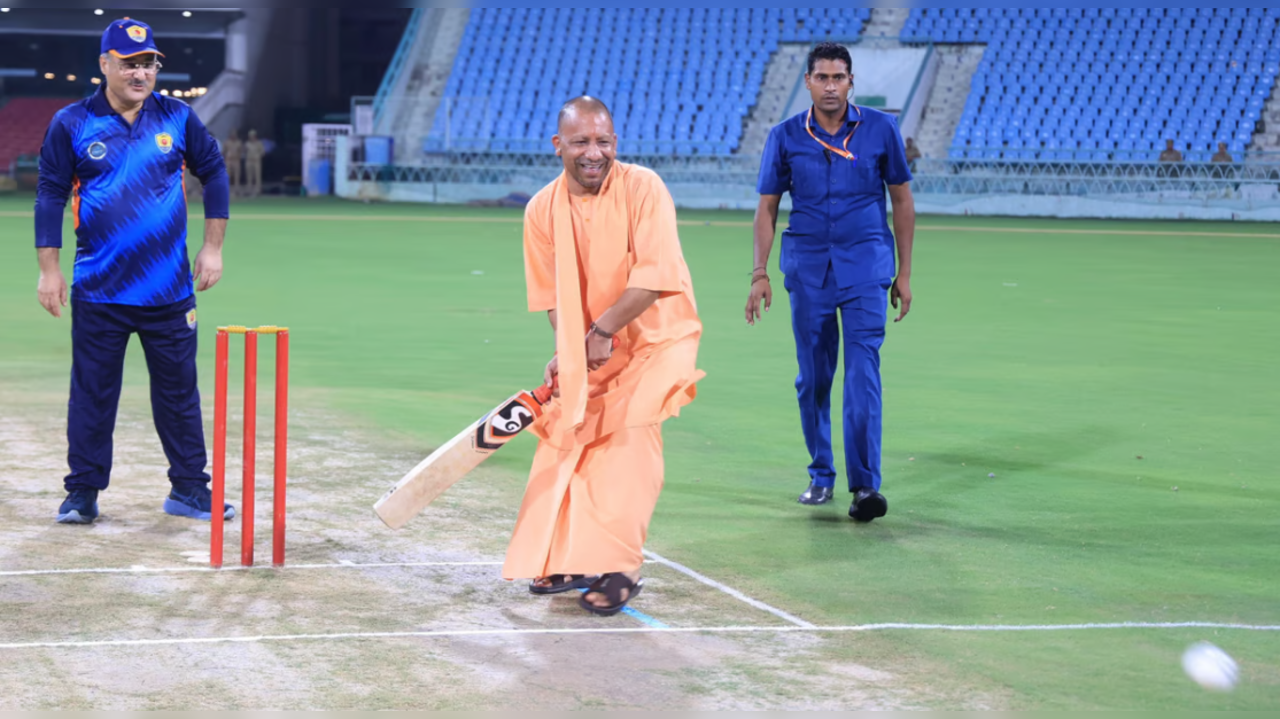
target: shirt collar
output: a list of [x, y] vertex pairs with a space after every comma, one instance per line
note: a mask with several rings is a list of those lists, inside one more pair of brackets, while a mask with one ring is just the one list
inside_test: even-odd
[[615, 156], [614, 160], [610, 163], [610, 171], [602, 183], [600, 190], [597, 196], [602, 196], [606, 194], [612, 186], [614, 179], [619, 170], [619, 164]]
[[[856, 123], [864, 120], [863, 114], [860, 108], [850, 102], [846, 102], [846, 118], [845, 129], [850, 129]], [[835, 135], [829, 133], [814, 119], [811, 124], [815, 132], [820, 132], [829, 137], [835, 137], [840, 134]]]

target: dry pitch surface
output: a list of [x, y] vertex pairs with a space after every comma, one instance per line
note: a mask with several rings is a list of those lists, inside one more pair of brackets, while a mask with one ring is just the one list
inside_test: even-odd
[[[371, 515], [370, 502], [423, 453], [385, 436], [368, 436], [324, 409], [323, 397], [302, 393], [293, 400], [288, 568], [269, 569], [269, 489], [258, 494], [257, 569], [206, 571], [209, 526], [162, 514], [166, 467], [151, 422], [144, 388], [127, 382], [117, 432], [114, 484], [100, 498], [102, 517], [91, 527], [57, 526], [51, 518], [62, 497], [65, 400], [59, 394], [6, 388], [0, 416], [0, 618], [0, 707], [15, 709], [413, 708], [446, 709], [530, 707], [715, 709], [776, 708], [805, 709], [999, 707], [1000, 697], [961, 694], [945, 682], [946, 671], [896, 653], [883, 636], [768, 631], [669, 633], [653, 628], [796, 628], [796, 624], [655, 561], [646, 567], [646, 590], [635, 606], [644, 617], [594, 618], [581, 611], [572, 597], [535, 598], [497, 575], [520, 493], [520, 478], [481, 468], [402, 532], [387, 530]], [[270, 433], [262, 432], [259, 487], [270, 487]], [[227, 565], [239, 562], [239, 520], [228, 524]], [[239, 461], [230, 459], [229, 497], [239, 505]], [[239, 458], [238, 417], [233, 414], [229, 458]], [[262, 389], [264, 417], [270, 410], [269, 388]]]

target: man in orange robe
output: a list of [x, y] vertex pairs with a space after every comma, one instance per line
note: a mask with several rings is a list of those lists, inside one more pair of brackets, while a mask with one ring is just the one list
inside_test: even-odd
[[533, 579], [529, 589], [539, 595], [590, 587], [579, 603], [591, 612], [608, 616], [619, 612], [641, 589], [640, 571], [648, 524], [663, 484], [662, 422], [694, 398], [701, 373], [695, 365], [701, 331], [690, 276], [680, 246], [673, 200], [660, 178], [652, 170], [615, 161], [617, 140], [608, 108], [595, 98], [579, 97], [563, 106], [553, 143], [566, 169], [557, 179], [534, 196], [525, 209], [524, 242], [529, 311], [547, 312], [555, 334], [557, 353], [546, 368], [546, 380], [557, 382], [558, 398], [529, 430], [540, 438], [525, 495], [503, 569], [506, 579]]

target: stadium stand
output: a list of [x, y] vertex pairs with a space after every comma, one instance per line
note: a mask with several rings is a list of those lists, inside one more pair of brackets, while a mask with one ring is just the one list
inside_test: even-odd
[[73, 103], [75, 99], [43, 98], [13, 98], [0, 109], [0, 174], [8, 172], [14, 161], [20, 156], [38, 154], [47, 128], [57, 111]]
[[1280, 8], [1200, 8], [925, 8], [913, 10], [899, 37], [905, 42], [923, 40], [950, 44], [982, 43], [987, 45], [948, 154], [952, 160], [1155, 161], [1167, 138], [1174, 140], [1188, 162], [1208, 162], [1219, 142], [1226, 142], [1237, 159], [1246, 150], [1280, 71], [1280, 48], [1276, 44]]
[[569, 9], [474, 8], [424, 149], [428, 152], [455, 150], [506, 152], [542, 151], [554, 128], [554, 115], [565, 99], [586, 92], [609, 103], [626, 150], [632, 153], [719, 156], [732, 154], [740, 145], [744, 120], [757, 98], [767, 63], [781, 43], [802, 43], [823, 39], [848, 39], [858, 36], [872, 13], [869, 8], [848, 7], [824, 9], [769, 8], [737, 9]]

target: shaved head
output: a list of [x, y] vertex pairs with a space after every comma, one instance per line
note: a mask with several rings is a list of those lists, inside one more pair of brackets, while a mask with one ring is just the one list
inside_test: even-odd
[[557, 127], [559, 132], [563, 132], [566, 121], [572, 118], [592, 114], [603, 113], [612, 122], [612, 115], [605, 103], [594, 97], [584, 95], [572, 99], [565, 103], [559, 111]]

